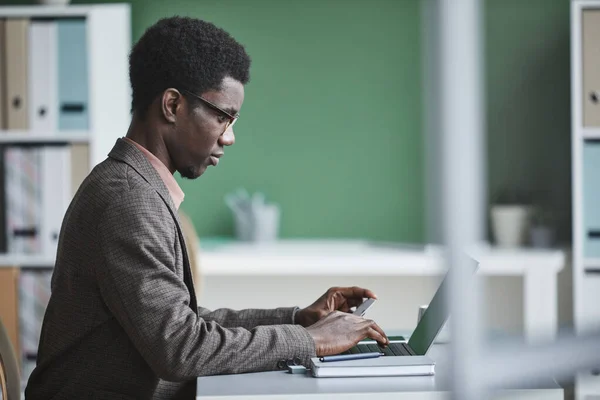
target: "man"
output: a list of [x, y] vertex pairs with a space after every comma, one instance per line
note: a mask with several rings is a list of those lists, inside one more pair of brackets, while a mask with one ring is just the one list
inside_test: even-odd
[[347, 312], [367, 297], [374, 297], [373, 292], [358, 288], [331, 288], [310, 307], [235, 311], [227, 309], [212, 311], [197, 306], [186, 248], [176, 212], [184, 196], [173, 175], [176, 171], [192, 180], [203, 174], [209, 165], [217, 165], [225, 147], [235, 144], [233, 127], [244, 99], [244, 85], [248, 82], [250, 60], [243, 47], [221, 29], [200, 20], [176, 17], [162, 20], [148, 29], [133, 49], [130, 56], [130, 78], [133, 91], [132, 122], [125, 138], [119, 139], [106, 160], [96, 167], [81, 185], [64, 218], [52, 282], [52, 294], [42, 327], [37, 366], [29, 380], [25, 397], [33, 399], [194, 399], [197, 376], [273, 370], [287, 360], [298, 359], [306, 366], [311, 356], [341, 353], [367, 336], [386, 346], [388, 339], [376, 324]]

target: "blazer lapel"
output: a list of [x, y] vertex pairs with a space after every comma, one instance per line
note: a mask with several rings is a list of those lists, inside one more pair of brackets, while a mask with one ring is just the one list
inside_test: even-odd
[[180, 242], [181, 242], [184, 262], [184, 282], [190, 294], [190, 307], [197, 313], [197, 302], [193, 285], [193, 281], [185, 242], [177, 211], [166, 186], [158, 173], [143, 153], [133, 145], [124, 140], [119, 138], [108, 156], [116, 160], [126, 163], [132, 168], [155, 189], [166, 204], [175, 222]]
[[171, 210], [171, 211], [176, 213], [176, 210], [166, 186], [158, 173], [148, 160], [145, 155], [130, 143], [122, 139], [118, 139], [115, 145], [108, 156], [119, 161], [127, 163], [132, 168], [150, 184], [159, 194], [167, 204]]

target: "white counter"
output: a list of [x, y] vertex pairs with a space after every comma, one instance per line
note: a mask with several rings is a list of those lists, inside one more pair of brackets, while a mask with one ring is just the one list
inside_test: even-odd
[[[441, 249], [433, 246], [413, 246], [388, 243], [374, 243], [357, 240], [282, 240], [274, 243], [256, 244], [234, 242], [218, 244], [208, 244], [201, 248], [199, 260], [201, 273], [209, 279], [213, 277], [228, 277], [232, 280], [254, 277], [318, 277], [322, 276], [357, 277], [377, 277], [438, 276], [444, 273], [445, 267]], [[524, 280], [523, 288], [524, 308], [524, 331], [529, 340], [545, 340], [554, 338], [557, 330], [557, 275], [565, 265], [565, 253], [560, 250], [543, 250], [523, 249], [507, 250], [486, 246], [480, 246], [469, 253], [480, 263], [479, 274], [496, 276], [522, 276]]]

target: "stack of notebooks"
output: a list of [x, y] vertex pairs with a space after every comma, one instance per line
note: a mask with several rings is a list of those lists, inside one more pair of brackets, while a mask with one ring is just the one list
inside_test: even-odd
[[[311, 370], [313, 376], [322, 378], [329, 377], [364, 377], [387, 376], [408, 376], [435, 375], [435, 362], [426, 355], [417, 355], [402, 336], [390, 337], [390, 345], [383, 349], [379, 348], [373, 340], [364, 340], [347, 352], [333, 358], [321, 357], [311, 358]], [[365, 355], [373, 355], [378, 353], [382, 355], [375, 358], [354, 359], [335, 361], [330, 361], [335, 359]]]
[[433, 360], [427, 356], [381, 356], [383, 357], [359, 360], [328, 362], [321, 362], [319, 358], [315, 358], [311, 359], [311, 368], [313, 376], [318, 377], [366, 377], [389, 376], [411, 376], [434, 375], [435, 371], [435, 364]]

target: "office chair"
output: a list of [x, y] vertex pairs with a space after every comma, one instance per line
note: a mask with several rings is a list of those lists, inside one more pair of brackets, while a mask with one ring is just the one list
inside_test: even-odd
[[2, 398], [4, 400], [20, 400], [20, 374], [17, 359], [7, 331], [1, 319], [0, 320], [0, 382]]
[[197, 298], [200, 299], [202, 285], [201, 272], [200, 266], [198, 261], [199, 257], [199, 239], [193, 223], [187, 214], [180, 209], [178, 212], [187, 251], [191, 267], [192, 277]]

